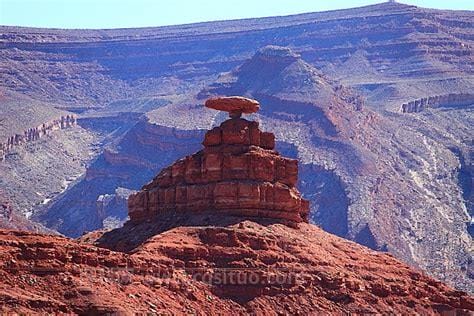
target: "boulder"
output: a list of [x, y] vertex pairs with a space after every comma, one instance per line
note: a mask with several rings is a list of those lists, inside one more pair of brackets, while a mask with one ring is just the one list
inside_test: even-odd
[[240, 117], [242, 113], [247, 114], [255, 113], [259, 110], [260, 106], [258, 101], [251, 99], [239, 96], [232, 96], [228, 97], [216, 97], [208, 99], [205, 103], [205, 106], [212, 109], [228, 112], [232, 118], [236, 118]]

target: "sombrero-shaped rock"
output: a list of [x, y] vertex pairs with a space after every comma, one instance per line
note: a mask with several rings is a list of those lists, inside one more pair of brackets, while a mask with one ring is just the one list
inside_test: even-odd
[[240, 117], [242, 113], [248, 114], [257, 112], [260, 108], [260, 105], [258, 101], [248, 98], [237, 96], [230, 96], [228, 97], [216, 97], [208, 99], [205, 103], [205, 106], [212, 109], [229, 112], [230, 117], [234, 118], [236, 117]]

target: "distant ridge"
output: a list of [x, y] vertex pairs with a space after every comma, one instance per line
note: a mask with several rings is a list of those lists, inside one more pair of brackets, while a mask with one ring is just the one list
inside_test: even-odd
[[[142, 27], [93, 29], [78, 29], [50, 28], [15, 26], [5, 26], [0, 25], [0, 31], [5, 30], [10, 32], [21, 29], [22, 32], [31, 33], [41, 32], [53, 35], [58, 35], [64, 32], [80, 32], [83, 37], [90, 40], [94, 38], [100, 38], [104, 40], [110, 40], [116, 37], [121, 37], [121, 39], [131, 39], [121, 32], [128, 32], [139, 31], [149, 39], [175, 34], [176, 32], [193, 34], [206, 33], [208, 34], [241, 31], [258, 28], [263, 29], [328, 20], [353, 17], [360, 17], [382, 15], [386, 15], [388, 10], [392, 14], [407, 12], [415, 9], [422, 10], [446, 11], [447, 10], [428, 9], [396, 2], [380, 2], [382, 3], [359, 7], [322, 11], [276, 16], [224, 20], [208, 21], [184, 24]], [[236, 23], [241, 24], [236, 31]], [[215, 26], [210, 29], [209, 26]]]

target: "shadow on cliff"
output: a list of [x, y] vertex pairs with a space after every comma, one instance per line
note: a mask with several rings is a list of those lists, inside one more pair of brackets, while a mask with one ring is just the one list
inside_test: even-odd
[[198, 150], [201, 146], [203, 131], [199, 130], [186, 131], [164, 126], [155, 125], [141, 120], [114, 145], [108, 148], [88, 167], [85, 177], [78, 182], [52, 203], [47, 211], [38, 215], [39, 220], [48, 227], [55, 229], [65, 235], [73, 237], [81, 236], [84, 232], [102, 228], [104, 220], [110, 216], [115, 217], [122, 221], [126, 219], [127, 215], [126, 208], [121, 212], [111, 210], [110, 214], [101, 214], [98, 207], [98, 197], [102, 195], [113, 195], [118, 187], [134, 190], [140, 189], [142, 185], [148, 182], [165, 166], [180, 158]]
[[[343, 182], [334, 170], [327, 170], [315, 164], [304, 164], [299, 162], [298, 166], [299, 172], [298, 190], [302, 193], [303, 197], [311, 201], [310, 206], [310, 221], [326, 231], [337, 235], [346, 238], [348, 237], [348, 209], [350, 201], [347, 196]], [[296, 159], [298, 158], [298, 150], [295, 144], [284, 142], [277, 142], [277, 148], [282, 155]]]

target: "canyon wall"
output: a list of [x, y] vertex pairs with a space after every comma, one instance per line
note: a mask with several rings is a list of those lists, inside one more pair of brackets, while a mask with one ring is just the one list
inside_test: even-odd
[[[47, 207], [54, 198], [70, 188], [74, 183], [86, 171], [86, 167], [95, 157], [98, 151], [98, 139], [96, 135], [78, 126], [74, 126], [60, 130], [47, 131], [47, 135], [12, 147], [4, 160], [0, 162], [0, 189], [11, 202], [14, 212], [28, 218], [38, 211]], [[77, 203], [77, 198], [69, 203], [72, 204]]]
[[402, 104], [401, 109], [401, 113], [409, 113], [418, 112], [422, 111], [427, 108], [447, 107], [466, 106], [474, 104], [474, 94], [470, 94], [466, 93], [457, 94], [451, 93], [453, 94], [431, 96], [418, 99]]
[[[382, 3], [377, 5], [354, 9], [270, 18], [202, 23], [194, 25], [168, 27], [112, 30], [44, 30], [9, 27], [0, 27], [0, 57], [6, 66], [0, 69], [0, 85], [9, 89], [23, 92], [36, 99], [61, 103], [71, 109], [81, 106], [91, 108], [104, 105], [125, 98], [138, 98], [155, 93], [172, 95], [181, 93], [181, 87], [213, 78], [218, 73], [232, 70], [256, 50], [266, 45], [292, 46], [306, 61], [328, 73], [337, 72], [335, 78], [354, 84], [380, 84], [383, 78], [388, 79], [387, 87], [393, 82], [393, 78], [426, 79], [430, 80], [449, 77], [457, 82], [466, 82], [472, 74], [472, 39], [472, 12], [460, 12], [432, 10], [396, 3]], [[455, 85], [459, 88], [448, 92], [465, 93], [469, 91], [469, 87]], [[416, 98], [426, 91], [417, 90]], [[421, 85], [423, 80], [417, 80], [413, 85]], [[358, 58], [358, 52], [364, 52]]]
[[[89, 165], [84, 176], [72, 186], [63, 194], [52, 201], [46, 210], [34, 217], [38, 220], [66, 235], [78, 237], [85, 231], [89, 231], [106, 226], [110, 218], [123, 223], [127, 216], [126, 208], [122, 207], [121, 202], [112, 203], [116, 208], [104, 206], [104, 199], [116, 199], [118, 187], [125, 192], [129, 192], [140, 189], [143, 184], [151, 180], [160, 170], [180, 157], [199, 150], [201, 141], [204, 136], [204, 130], [183, 130], [171, 127], [153, 124], [144, 120], [137, 123], [118, 141], [107, 145], [103, 152]], [[95, 124], [91, 120], [89, 124]], [[125, 194], [121, 194], [125, 200]]]
[[76, 115], [70, 115], [62, 116], [59, 118], [42, 124], [38, 126], [29, 128], [24, 130], [23, 134], [16, 134], [7, 138], [3, 143], [0, 143], [0, 161], [4, 160], [6, 155], [13, 149], [13, 147], [37, 140], [53, 131], [66, 128], [72, 127], [76, 125], [77, 121]]

